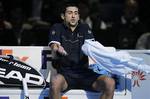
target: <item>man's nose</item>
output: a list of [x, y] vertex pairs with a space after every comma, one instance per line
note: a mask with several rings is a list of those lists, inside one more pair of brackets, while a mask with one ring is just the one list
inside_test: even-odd
[[75, 16], [75, 14], [73, 12], [72, 15], [73, 19]]

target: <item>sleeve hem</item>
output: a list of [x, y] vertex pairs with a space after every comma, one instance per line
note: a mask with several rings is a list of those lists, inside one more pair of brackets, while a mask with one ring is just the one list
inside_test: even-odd
[[52, 41], [50, 42], [49, 42], [48, 46], [49, 46], [54, 43], [60, 45], [61, 45], [61, 43], [57, 41]]

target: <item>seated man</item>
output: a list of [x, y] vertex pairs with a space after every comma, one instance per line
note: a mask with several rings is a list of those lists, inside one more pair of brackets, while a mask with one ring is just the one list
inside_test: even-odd
[[49, 99], [61, 99], [61, 91], [65, 91], [65, 90], [78, 88], [83, 89], [90, 89], [101, 92], [102, 93], [99, 99], [113, 99], [114, 92], [115, 88], [115, 80], [112, 78], [106, 75], [106, 76], [94, 72], [90, 69], [88, 67], [88, 57], [82, 52], [81, 47], [86, 39], [94, 39], [92, 33], [87, 24], [81, 24], [79, 21], [79, 10], [77, 5], [70, 3], [68, 3], [63, 10], [64, 10], [62, 14], [61, 13], [61, 18], [65, 21], [63, 22], [64, 23], [56, 24], [51, 28], [49, 37], [50, 39], [49, 45], [52, 50], [52, 53], [56, 55], [55, 59], [57, 60], [57, 65], [58, 63], [57, 70], [57, 75], [56, 75], [51, 79], [50, 94], [52, 98]]

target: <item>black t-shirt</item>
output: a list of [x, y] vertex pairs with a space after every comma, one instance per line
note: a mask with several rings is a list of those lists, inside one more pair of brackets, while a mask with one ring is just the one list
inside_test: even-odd
[[91, 30], [87, 24], [78, 24], [78, 25], [74, 31], [72, 32], [67, 26], [62, 23], [57, 24], [59, 23], [53, 25], [50, 31], [49, 37], [49, 41], [50, 43], [48, 44], [55, 43], [60, 43], [64, 48], [68, 54], [67, 56], [60, 56], [59, 61], [59, 62], [62, 68], [63, 67], [80, 68], [84, 67], [87, 62], [87, 58], [83, 53], [81, 49], [81, 47], [83, 44], [85, 39], [93, 39], [93, 35], [91, 31]]

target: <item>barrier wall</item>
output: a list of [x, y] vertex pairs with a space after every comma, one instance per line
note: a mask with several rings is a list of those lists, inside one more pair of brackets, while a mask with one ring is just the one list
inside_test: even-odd
[[[42, 74], [48, 83], [50, 82], [50, 78], [57, 72], [52, 68], [51, 63], [51, 52], [49, 48], [45, 47], [31, 47], [33, 46], [28, 47], [24, 46], [18, 47], [13, 47], [1, 46], [0, 49], [0, 55], [12, 55], [18, 58], [31, 66], [32, 66], [42, 73]], [[138, 87], [134, 86], [132, 86], [131, 77], [131, 75], [126, 75], [126, 77], [118, 77], [118, 85], [117, 83], [118, 88], [115, 90], [115, 94], [114, 99], [140, 99], [134, 95], [132, 94], [135, 93], [141, 92], [141, 88], [139, 89]], [[62, 93], [62, 99], [98, 99], [98, 98], [100, 94], [98, 93], [82, 90], [71, 90], [65, 93]], [[0, 90], [0, 99], [23, 99], [23, 92], [22, 88], [20, 88], [13, 86], [13, 88], [3, 87]], [[30, 99], [48, 99], [49, 92], [49, 88], [37, 88], [31, 87], [33, 88], [29, 88], [29, 93]], [[149, 60], [150, 58], [149, 56], [150, 52], [148, 51], [136, 51], [130, 50], [129, 52], [134, 55], [137, 56], [144, 57], [145, 61], [149, 64]], [[131, 88], [136, 89], [131, 91]], [[147, 98], [143, 98], [141, 99], [145, 99]], [[138, 97], [140, 95], [139, 93]], [[134, 91], [137, 90], [139, 91]], [[141, 86], [141, 83], [140, 84]]]

